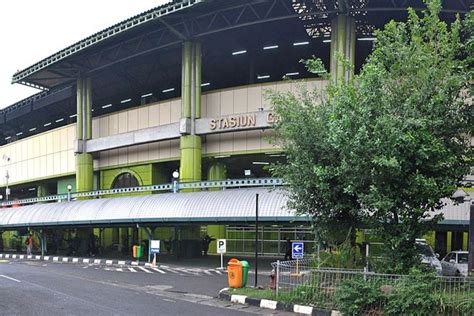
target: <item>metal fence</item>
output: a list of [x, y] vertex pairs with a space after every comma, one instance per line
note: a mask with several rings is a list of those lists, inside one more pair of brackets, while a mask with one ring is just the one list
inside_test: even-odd
[[[275, 276], [275, 294], [281, 300], [294, 303], [305, 304], [327, 309], [337, 309], [335, 296], [341, 293], [342, 287], [346, 286], [350, 281], [359, 281], [367, 290], [374, 289], [380, 293], [380, 298], [367, 308], [366, 312], [381, 311], [386, 303], [389, 296], [406, 282], [421, 282], [425, 277], [430, 287], [430, 291], [446, 301], [463, 303], [473, 299], [474, 287], [474, 278], [454, 277], [447, 277], [439, 276], [435, 277], [425, 276], [418, 277], [409, 275], [383, 274], [354, 269], [322, 268], [317, 268], [314, 259], [301, 259], [303, 260], [279, 261], [272, 263]], [[348, 292], [346, 287], [343, 291]]]

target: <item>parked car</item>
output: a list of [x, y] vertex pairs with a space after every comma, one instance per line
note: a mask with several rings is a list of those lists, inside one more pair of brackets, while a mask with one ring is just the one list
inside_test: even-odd
[[421, 262], [426, 265], [435, 270], [438, 275], [441, 275], [443, 270], [440, 260], [438, 259], [439, 255], [434, 253], [433, 249], [431, 247], [426, 241], [425, 239], [416, 239], [416, 245], [419, 251], [420, 256], [421, 258]]
[[443, 275], [452, 276], [467, 276], [468, 270], [468, 251], [452, 251], [443, 258], [441, 262], [442, 263]]

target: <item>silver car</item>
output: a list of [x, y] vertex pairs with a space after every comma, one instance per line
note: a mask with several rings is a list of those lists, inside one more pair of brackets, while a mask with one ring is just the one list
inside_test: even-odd
[[443, 270], [443, 275], [452, 276], [467, 276], [468, 268], [468, 251], [452, 251], [443, 258], [441, 262]]

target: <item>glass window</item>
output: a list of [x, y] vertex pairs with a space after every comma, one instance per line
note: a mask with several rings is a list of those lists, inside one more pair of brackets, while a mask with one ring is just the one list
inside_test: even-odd
[[135, 176], [128, 172], [124, 173], [123, 173], [118, 176], [117, 176], [112, 185], [112, 189], [122, 188], [135, 187], [139, 186], [139, 182]]
[[468, 263], [468, 254], [466, 253], [462, 253], [458, 254], [458, 263], [460, 264], [464, 264]]

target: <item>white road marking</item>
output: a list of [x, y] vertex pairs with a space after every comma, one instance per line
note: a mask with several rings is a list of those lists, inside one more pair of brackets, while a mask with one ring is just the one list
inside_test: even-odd
[[113, 264], [113, 260], [106, 260], [106, 264], [109, 265]]
[[169, 299], [167, 299], [163, 298], [164, 301], [175, 303], [176, 301]]
[[89, 263], [90, 260], [88, 259], [83, 259], [83, 263]]
[[144, 268], [139, 266], [138, 268], [147, 273], [154, 273]]
[[222, 275], [222, 272], [217, 270], [215, 270], [216, 273], [220, 275]]
[[121, 268], [116, 268], [116, 271], [123, 272], [123, 269]]
[[151, 269], [162, 274], [166, 274], [166, 272], [157, 268], [152, 267]]
[[[44, 260], [48, 261], [46, 260], [49, 260], [49, 256], [45, 256], [44, 259]], [[38, 258], [37, 257], [37, 259], [38, 259]]]
[[166, 270], [176, 274], [179, 274], [179, 272], [174, 270], [170, 268], [166, 268]]
[[68, 257], [63, 257], [62, 260], [64, 262], [68, 262]]
[[118, 264], [120, 265], [124, 265], [127, 263], [124, 261], [118, 261]]
[[84, 266], [81, 268], [85, 269], [89, 267], [90, 266]]
[[17, 257], [17, 255], [15, 254], [11, 256], [13, 257], [11, 258], [16, 259]]
[[208, 270], [204, 270], [204, 273], [208, 275], [212, 275], [212, 273]]
[[73, 258], [72, 261], [74, 263], [78, 263], [79, 262], [79, 258]]
[[2, 277], [19, 283], [22, 281], [9, 277], [4, 275], [0, 275], [0, 277]]
[[129, 271], [133, 272], [137, 272], [134, 268], [130, 267], [128, 267]]
[[[19, 257], [20, 259], [24, 259], [25, 255], [20, 255]], [[1, 258], [1, 257], [0, 256], [0, 258]]]
[[[59, 261], [59, 257], [53, 257], [53, 261], [58, 262]], [[46, 259], [45, 258], [45, 260], [46, 260]]]

